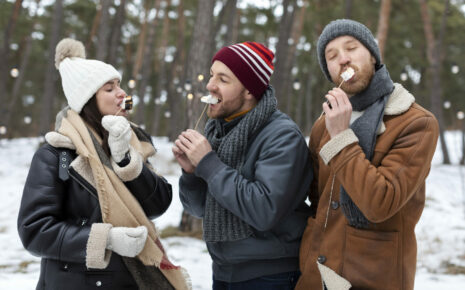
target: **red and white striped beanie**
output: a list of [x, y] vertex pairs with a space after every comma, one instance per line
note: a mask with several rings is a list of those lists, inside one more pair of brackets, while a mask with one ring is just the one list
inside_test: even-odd
[[212, 63], [216, 60], [220, 61], [226, 65], [235, 75], [239, 79], [246, 89], [250, 91], [254, 97], [260, 100], [269, 83], [274, 67], [272, 63], [274, 56], [273, 52], [263, 45], [256, 42], [242, 42], [230, 46], [224, 47], [217, 52], [212, 59]]

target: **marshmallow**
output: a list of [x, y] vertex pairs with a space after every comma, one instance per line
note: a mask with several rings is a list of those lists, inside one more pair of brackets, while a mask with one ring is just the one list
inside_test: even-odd
[[212, 95], [209, 95], [201, 97], [201, 102], [209, 104], [216, 104], [218, 103], [218, 99], [215, 97], [210, 96]]
[[351, 79], [354, 76], [355, 72], [353, 68], [350, 67], [348, 68], [340, 75], [343, 80], [343, 81], [347, 81]]

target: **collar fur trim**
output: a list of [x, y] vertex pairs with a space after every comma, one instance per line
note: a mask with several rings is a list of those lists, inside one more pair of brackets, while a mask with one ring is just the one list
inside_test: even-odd
[[386, 104], [384, 114], [387, 115], [399, 115], [407, 111], [415, 101], [414, 96], [408, 92], [400, 83], [394, 83], [394, 90], [391, 94]]
[[64, 148], [73, 150], [77, 149], [73, 143], [70, 138], [64, 135], [54, 131], [50, 131], [52, 132], [48, 132], [45, 136], [45, 140], [51, 145], [56, 148]]

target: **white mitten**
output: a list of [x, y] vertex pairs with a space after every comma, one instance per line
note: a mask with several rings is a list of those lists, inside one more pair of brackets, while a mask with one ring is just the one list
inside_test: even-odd
[[130, 125], [128, 121], [125, 117], [121, 116], [106, 115], [102, 119], [102, 125], [109, 133], [108, 142], [113, 160], [118, 163], [124, 159], [126, 153], [129, 151], [129, 144], [131, 137], [131, 130]]
[[110, 229], [108, 237], [107, 244], [106, 248], [113, 251], [122, 256], [129, 257], [134, 257], [140, 253], [144, 248], [147, 237], [147, 228], [144, 226], [140, 226], [135, 228], [129, 227], [114, 227]]

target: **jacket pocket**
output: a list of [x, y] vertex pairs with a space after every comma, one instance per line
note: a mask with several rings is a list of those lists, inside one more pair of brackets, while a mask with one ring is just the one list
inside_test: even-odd
[[354, 289], [401, 289], [400, 284], [401, 279], [400, 268], [398, 264], [399, 232], [384, 232], [364, 230], [359, 230], [347, 225], [346, 230], [345, 249], [343, 252], [343, 261], [342, 276], [352, 284]]

